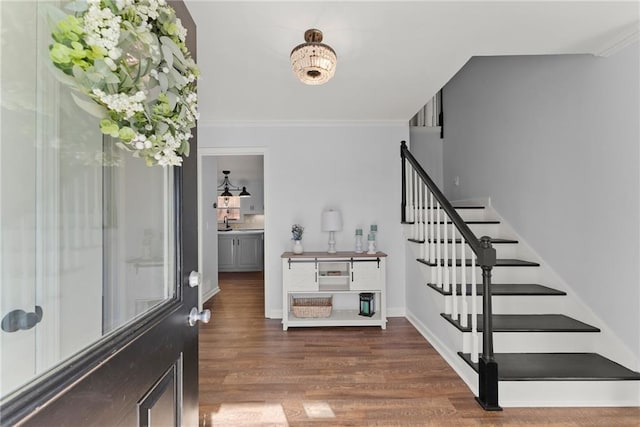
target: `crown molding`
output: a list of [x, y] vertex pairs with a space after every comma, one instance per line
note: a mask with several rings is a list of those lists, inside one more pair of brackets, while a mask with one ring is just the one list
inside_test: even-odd
[[604, 57], [610, 56], [639, 40], [640, 40], [640, 22], [635, 22], [632, 26], [628, 27], [620, 33], [608, 43], [594, 53], [595, 56]]
[[298, 120], [271, 120], [253, 121], [231, 120], [227, 121], [217, 120], [212, 120], [208, 121], [198, 121], [198, 127], [377, 127], [387, 127], [392, 126], [394, 127], [409, 126], [409, 120]]

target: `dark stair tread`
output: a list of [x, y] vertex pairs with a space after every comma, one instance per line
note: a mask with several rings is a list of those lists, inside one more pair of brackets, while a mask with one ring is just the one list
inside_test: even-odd
[[[500, 224], [500, 220], [465, 220], [464, 223], [469, 224]], [[445, 221], [441, 220], [439, 223], [436, 219], [431, 223], [436, 224], [441, 224], [439, 225], [445, 224]], [[450, 225], [454, 223], [451, 221], [447, 221], [446, 220], [446, 224]], [[428, 222], [426, 221], [418, 221], [426, 224]], [[417, 221], [415, 221], [411, 223], [415, 223]]]
[[[567, 293], [539, 284], [511, 284], [491, 283], [491, 292], [492, 296], [507, 296], [511, 295], [520, 296], [563, 296]], [[446, 292], [441, 289], [435, 284], [431, 283], [426, 283], [429, 287], [444, 295], [452, 295], [451, 291]], [[480, 296], [483, 294], [483, 287], [481, 282], [476, 285], [476, 294]], [[466, 284], [466, 295], [471, 295], [471, 284]], [[457, 294], [460, 295], [462, 284], [457, 284]]]
[[[466, 220], [468, 221], [463, 221], [467, 224], [473, 225], [482, 224], [500, 224], [500, 220]], [[401, 221], [401, 224], [410, 224], [421, 223], [425, 224], [428, 222], [424, 221], [408, 221], [404, 220], [406, 221]], [[436, 224], [441, 224], [439, 225], [445, 224], [445, 223], [446, 222], [441, 220], [440, 223], [436, 220], [431, 223]], [[451, 225], [454, 222], [450, 221], [447, 221], [446, 224]]]
[[[533, 262], [524, 260], [514, 259], [497, 259], [495, 267], [537, 267], [541, 264]], [[437, 263], [431, 263], [427, 260], [418, 258], [417, 261], [426, 265], [431, 266], [437, 266]], [[471, 259], [466, 259], [466, 266], [471, 266]], [[461, 266], [461, 260], [457, 258], [456, 262], [456, 266]], [[448, 259], [448, 266], [452, 266], [451, 259]], [[444, 265], [443, 261], [441, 259], [441, 265]]]
[[[492, 319], [494, 332], [600, 332], [600, 329], [562, 314], [493, 314]], [[462, 332], [471, 332], [471, 315], [468, 315], [468, 327], [463, 327], [448, 314], [441, 313], [442, 316]], [[483, 323], [482, 314], [477, 314], [477, 323], [478, 331], [483, 331]]]
[[[495, 353], [495, 359], [498, 365], [498, 378], [502, 381], [596, 381], [619, 380], [640, 380], [640, 373], [631, 370], [597, 353]], [[472, 362], [469, 354], [458, 353], [477, 373], [479, 365]]]
[[[471, 209], [476, 210], [486, 209], [484, 208], [486, 207], [479, 205], [472, 205], [462, 204], [460, 205], [453, 205], [454, 209], [471, 210]], [[433, 208], [429, 207], [423, 206], [424, 209], [431, 209]]]
[[[494, 244], [517, 244], [518, 240], [498, 238], [491, 238], [491, 242]], [[409, 238], [408, 240], [415, 243], [423, 243], [426, 241], [423, 239], [417, 239]], [[460, 239], [455, 239], [456, 244], [460, 244], [462, 240]], [[447, 243], [450, 244], [452, 243], [452, 239], [447, 239]], [[440, 243], [443, 243], [445, 239], [440, 238]], [[431, 242], [431, 239], [429, 239], [429, 242]]]

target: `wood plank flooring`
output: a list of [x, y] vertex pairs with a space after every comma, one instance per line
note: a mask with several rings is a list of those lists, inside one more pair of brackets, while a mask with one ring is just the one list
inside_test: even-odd
[[263, 282], [261, 273], [220, 273], [220, 292], [207, 304], [212, 310], [211, 323], [200, 326], [200, 426], [510, 426], [640, 426], [640, 408], [506, 408], [501, 412], [485, 412], [478, 406], [466, 385], [405, 318], [390, 318], [387, 331], [376, 327], [322, 328], [292, 328], [283, 332], [280, 321], [264, 318]]

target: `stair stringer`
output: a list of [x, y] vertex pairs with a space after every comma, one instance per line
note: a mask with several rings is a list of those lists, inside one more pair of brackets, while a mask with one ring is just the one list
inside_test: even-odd
[[489, 204], [485, 205], [487, 217], [500, 220], [501, 230], [506, 237], [518, 240], [519, 252], [523, 258], [540, 263], [539, 276], [543, 284], [566, 292], [568, 294], [562, 297], [564, 301], [564, 312], [562, 313], [598, 327], [602, 332], [593, 335], [594, 345], [598, 353], [628, 368], [636, 371], [640, 370], [640, 359], [630, 350], [610, 327], [579, 297], [577, 292], [551, 267], [549, 262], [542, 258], [527, 242], [499, 213], [491, 204], [489, 199]]

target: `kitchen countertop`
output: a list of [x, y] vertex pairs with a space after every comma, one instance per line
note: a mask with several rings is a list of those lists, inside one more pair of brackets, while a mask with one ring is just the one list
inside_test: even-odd
[[264, 229], [231, 229], [233, 230], [226, 231], [218, 230], [218, 234], [221, 235], [231, 234], [235, 235], [240, 234], [262, 234], [264, 233]]

